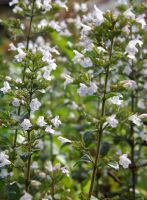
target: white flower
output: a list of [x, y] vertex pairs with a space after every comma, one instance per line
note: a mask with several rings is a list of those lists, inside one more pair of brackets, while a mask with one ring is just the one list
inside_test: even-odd
[[24, 119], [20, 126], [21, 126], [24, 131], [25, 131], [29, 130], [32, 126], [32, 125], [29, 119]]
[[80, 62], [80, 65], [85, 68], [92, 67], [93, 64], [90, 58], [88, 57], [83, 58]]
[[12, 163], [8, 160], [9, 158], [9, 156], [4, 153], [6, 152], [3, 151], [1, 152], [0, 153], [0, 167], [3, 167], [7, 165], [10, 165]]
[[64, 167], [61, 168], [62, 173], [68, 176], [69, 176], [69, 170], [68, 170]]
[[12, 51], [16, 51], [17, 49], [13, 43], [10, 43], [9, 45], [9, 49], [7, 50]]
[[70, 141], [69, 139], [59, 136], [58, 139], [62, 144], [69, 143], [71, 143], [71, 139]]
[[21, 62], [26, 56], [26, 54], [21, 48], [17, 48], [18, 53], [19, 54], [15, 56], [15, 58], [17, 62]]
[[40, 116], [37, 120], [36, 124], [40, 127], [42, 127], [46, 125], [47, 124], [44, 120], [44, 116]]
[[139, 134], [139, 136], [140, 136], [142, 140], [147, 141], [147, 134], [145, 133], [143, 132], [145, 131], [141, 131]]
[[84, 55], [75, 50], [74, 51], [75, 55], [73, 59], [74, 64], [80, 64], [82, 67], [87, 68], [92, 66], [93, 64], [90, 58], [88, 57], [84, 57]]
[[117, 115], [113, 115], [109, 117], [107, 117], [107, 123], [113, 128], [115, 128], [117, 126], [118, 122], [119, 121], [115, 118], [116, 116]]
[[1, 169], [0, 177], [3, 178], [7, 178], [5, 177], [9, 176], [8, 170], [4, 168]]
[[19, 107], [20, 105], [20, 100], [18, 98], [14, 98], [12, 102], [12, 105], [16, 107]]
[[55, 3], [62, 8], [65, 8], [67, 12], [68, 8], [66, 5], [66, 1], [56, 0], [55, 1]]
[[66, 74], [64, 76], [65, 79], [64, 84], [64, 90], [68, 84], [73, 83], [73, 79], [70, 75]]
[[129, 18], [134, 19], [135, 19], [135, 15], [132, 11], [131, 12], [132, 8], [130, 8], [124, 12], [125, 17], [129, 19]]
[[142, 119], [147, 118], [147, 113], [145, 113], [138, 116], [141, 120]]
[[97, 26], [101, 25], [104, 21], [103, 13], [100, 9], [99, 10], [95, 4], [94, 6], [95, 10], [94, 15], [94, 19]]
[[53, 128], [52, 130], [52, 125], [48, 126], [47, 126], [45, 130], [46, 134], [47, 133], [55, 134], [55, 130]]
[[33, 98], [30, 104], [31, 111], [33, 112], [39, 109], [41, 105], [41, 104], [36, 97], [34, 100]]
[[79, 64], [82, 58], [84, 57], [83, 54], [79, 53], [77, 50], [73, 50], [73, 51], [75, 54], [74, 58], [73, 59], [74, 64]]
[[9, 6], [12, 6], [18, 3], [18, 0], [11, 0], [13, 1], [9, 2]]
[[22, 200], [32, 200], [32, 197], [29, 193], [25, 192], [25, 194], [19, 199]]
[[136, 19], [136, 22], [140, 23], [142, 27], [143, 30], [146, 26], [145, 15], [146, 14], [141, 14], [143, 15], [139, 15]]
[[141, 124], [141, 119], [136, 115], [138, 114], [133, 114], [135, 115], [130, 116], [128, 119], [138, 126], [142, 125]]
[[124, 154], [120, 156], [119, 160], [119, 164], [123, 166], [123, 168], [126, 168], [124, 169], [128, 168], [131, 163], [131, 160], [127, 158], [127, 154]]
[[3, 94], [9, 93], [8, 92], [11, 88], [8, 82], [6, 80], [3, 84], [3, 86], [0, 90], [1, 92], [2, 90]]
[[90, 87], [88, 89], [88, 95], [92, 95], [97, 92], [97, 88], [98, 88], [95, 82], [91, 82], [90, 85]]
[[125, 53], [129, 54], [128, 55], [127, 54], [128, 58], [133, 59], [135, 59], [135, 55], [138, 51], [137, 46], [136, 48], [137, 43], [140, 47], [144, 44], [143, 43], [141, 40], [137, 39], [134, 39], [130, 41], [127, 46], [126, 49]]
[[124, 100], [120, 100], [120, 95], [118, 96], [114, 96], [110, 99], [111, 103], [117, 105], [121, 105], [123, 101]]
[[44, 0], [43, 3], [43, 9], [46, 11], [44, 12], [50, 11], [52, 7], [51, 2], [51, 0]]
[[38, 169], [39, 167], [38, 163], [35, 161], [34, 161], [31, 166], [32, 169]]
[[58, 127], [61, 123], [60, 119], [59, 121], [59, 116], [56, 116], [56, 117], [51, 120], [51, 121], [55, 127]]
[[81, 83], [80, 82], [80, 87], [77, 91], [80, 96], [86, 96], [88, 93], [88, 88], [85, 84]]
[[133, 80], [125, 80], [120, 82], [123, 86], [124, 87], [130, 89], [136, 89], [137, 87], [137, 85], [135, 81]]
[[49, 81], [52, 80], [52, 76], [50, 74], [51, 71], [49, 70], [45, 70], [43, 74], [43, 78]]
[[86, 3], [80, 3], [82, 4], [78, 3], [74, 3], [74, 9], [76, 12], [83, 11], [81, 12], [86, 12], [88, 10], [87, 5]]

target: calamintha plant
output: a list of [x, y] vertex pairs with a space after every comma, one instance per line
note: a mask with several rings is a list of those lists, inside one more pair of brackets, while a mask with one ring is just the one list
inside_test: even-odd
[[1, 100], [2, 104], [0, 116], [1, 132], [0, 173], [0, 199], [41, 200], [49, 199], [54, 200], [99, 200], [103, 199], [122, 200], [145, 200], [147, 194], [145, 190], [144, 172], [147, 161], [145, 160], [147, 140], [146, 135], [147, 114], [146, 105], [146, 92], [147, 86], [145, 82], [147, 77], [146, 52], [146, 32], [145, 12], [147, 7], [144, 3], [138, 4], [131, 1], [119, 1], [113, 11], [108, 10], [103, 12], [95, 5], [88, 12], [88, 4], [83, 3], [67, 2], [60, 0], [13, 0], [9, 4], [12, 8], [14, 14], [12, 18], [0, 21], [1, 25], [8, 30], [8, 36], [11, 40], [8, 49], [8, 55], [2, 64], [8, 66], [9, 75], [1, 74]]

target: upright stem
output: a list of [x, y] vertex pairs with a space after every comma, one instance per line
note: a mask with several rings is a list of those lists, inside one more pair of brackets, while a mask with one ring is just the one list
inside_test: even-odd
[[[96, 154], [95, 161], [93, 166], [93, 170], [92, 174], [90, 187], [89, 191], [88, 198], [87, 200], [90, 200], [92, 195], [94, 185], [97, 169], [98, 164], [100, 156], [100, 152], [101, 142], [103, 131], [103, 122], [100, 122], [99, 127], [98, 125], [97, 140]], [[110, 66], [108, 63], [106, 70], [105, 80], [103, 96], [102, 98], [102, 102], [101, 113], [100, 118], [104, 118], [103, 117], [105, 113], [105, 105], [106, 101], [107, 87], [109, 75], [109, 70]], [[113, 45], [113, 40], [112, 38], [111, 45], [109, 56], [109, 61], [111, 62], [112, 53]]]
[[[29, 192], [30, 181], [31, 165], [32, 152], [30, 151], [32, 151], [31, 144], [31, 131], [29, 131], [27, 132], [28, 136], [28, 155], [29, 153], [28, 160], [26, 173], [25, 188], [26, 192]], [[34, 78], [33, 75], [32, 75], [30, 83], [30, 92], [29, 105], [31, 101], [32, 100], [33, 92], [33, 82]], [[30, 108], [29, 111], [29, 117], [30, 119], [31, 112]], [[34, 70], [34, 60], [33, 62], [33, 72]]]
[[[33, 0], [32, 5], [32, 7], [30, 19], [29, 28], [27, 36], [26, 46], [26, 50], [28, 50], [29, 46], [30, 38], [32, 23], [34, 14], [34, 10], [35, 0]], [[15, 157], [15, 149], [17, 141], [18, 129], [18, 127], [15, 131], [14, 141], [13, 146], [13, 154]], [[25, 72], [27, 67], [25, 63], [22, 73], [22, 81], [24, 82], [26, 75], [25, 77]], [[18, 116], [20, 116], [21, 110], [21, 104], [18, 108]]]
[[28, 136], [28, 140], [29, 150], [28, 148], [29, 152], [28, 150], [29, 156], [27, 166], [26, 179], [25, 184], [25, 188], [26, 192], [29, 192], [30, 179], [30, 175], [31, 169], [30, 171], [31, 163], [31, 143], [30, 145], [31, 142], [30, 131], [27, 132]]
[[[130, 134], [131, 150], [131, 156], [132, 166], [135, 166], [135, 148], [134, 133], [134, 125], [131, 121], [130, 126]], [[131, 168], [132, 180], [132, 196], [133, 200], [137, 199], [136, 198], [135, 192], [136, 184], [136, 171], [135, 167], [133, 167]], [[134, 91], [132, 91], [131, 98], [131, 112], [134, 113], [135, 109], [135, 96]], [[133, 65], [133, 61], [132, 63], [132, 80], [134, 80], [134, 74]]]

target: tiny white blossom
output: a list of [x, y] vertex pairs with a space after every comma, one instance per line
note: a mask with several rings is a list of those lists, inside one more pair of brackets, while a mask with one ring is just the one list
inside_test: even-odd
[[18, 53], [15, 57], [15, 58], [17, 62], [21, 62], [26, 56], [26, 54], [21, 48], [17, 48]]
[[80, 96], [86, 96], [88, 93], [88, 88], [85, 84], [81, 83], [80, 82], [80, 87], [77, 91]]
[[33, 99], [32, 98], [30, 105], [31, 111], [34, 112], [40, 108], [41, 104], [38, 100], [37, 98]]
[[137, 87], [137, 85], [135, 81], [133, 80], [125, 80], [120, 82], [123, 86], [124, 87], [130, 89], [136, 89]]
[[97, 92], [98, 87], [97, 86], [95, 82], [91, 82], [90, 85], [90, 87], [88, 89], [88, 95], [92, 95]]
[[6, 81], [4, 81], [3, 86], [0, 90], [1, 91], [3, 92], [3, 94], [9, 93], [8, 92], [11, 88], [8, 82]]
[[120, 96], [113, 96], [110, 100], [112, 104], [119, 105], [121, 105], [123, 101], [124, 100], [120, 100]]
[[129, 19], [129, 18], [134, 19], [135, 19], [135, 15], [132, 11], [131, 12], [132, 8], [130, 8], [124, 12], [124, 16]]
[[136, 22], [140, 23], [143, 30], [146, 26], [145, 15], [146, 14], [141, 14], [143, 15], [139, 15], [136, 19]]
[[130, 41], [127, 46], [126, 49], [125, 53], [129, 54], [128, 55], [127, 54], [128, 58], [133, 59], [135, 59], [135, 55], [138, 51], [137, 46], [136, 48], [137, 43], [140, 47], [144, 44], [143, 43], [141, 40], [137, 39], [134, 39]]
[[11, 0], [13, 1], [9, 2], [9, 6], [12, 6], [18, 3], [18, 0]]
[[29, 193], [25, 192], [25, 194], [19, 199], [22, 200], [32, 200], [32, 197]]
[[64, 89], [66, 89], [66, 86], [71, 83], [73, 83], [73, 79], [70, 75], [66, 74], [64, 76], [65, 79], [64, 84]]
[[100, 9], [99, 10], [95, 4], [94, 7], [95, 11], [94, 15], [95, 21], [97, 26], [101, 25], [104, 21], [103, 13]]
[[52, 130], [52, 125], [48, 126], [47, 126], [45, 130], [46, 134], [47, 133], [55, 134], [55, 130], [53, 128]]
[[71, 143], [71, 139], [70, 141], [69, 139], [59, 136], [58, 139], [62, 144], [69, 143]]
[[135, 115], [130, 116], [128, 119], [138, 126], [142, 125], [141, 124], [141, 119], [136, 115], [138, 114], [133, 114]]
[[114, 128], [118, 125], [118, 121], [115, 117], [117, 116], [113, 115], [109, 117], [107, 117], [107, 123], [113, 128]]
[[24, 119], [20, 126], [21, 126], [24, 131], [25, 131], [29, 130], [32, 126], [32, 125], [29, 119]]
[[7, 156], [6, 154], [3, 150], [1, 153], [0, 151], [0, 167], [3, 167], [7, 165], [10, 165], [12, 163], [8, 160], [9, 158], [8, 154]]
[[128, 168], [131, 163], [131, 160], [127, 158], [127, 154], [124, 154], [120, 156], [119, 160], [119, 164], [123, 166], [123, 168], [126, 168], [124, 169]]
[[43, 127], [47, 124], [44, 120], [44, 116], [40, 116], [37, 120], [36, 124], [40, 127]]
[[60, 119], [59, 121], [59, 116], [55, 116], [57, 117], [54, 117], [51, 121], [55, 127], [59, 127], [59, 126], [61, 123]]
[[20, 100], [18, 98], [14, 98], [12, 102], [12, 105], [16, 107], [19, 107], [20, 105]]
[[147, 118], [147, 113], [145, 113], [138, 116], [141, 120], [142, 119]]
[[92, 67], [93, 64], [90, 58], [88, 57], [83, 58], [80, 62], [80, 65], [85, 68]]
[[49, 81], [52, 80], [52, 76], [50, 74], [51, 71], [49, 70], [45, 70], [43, 74], [43, 78]]

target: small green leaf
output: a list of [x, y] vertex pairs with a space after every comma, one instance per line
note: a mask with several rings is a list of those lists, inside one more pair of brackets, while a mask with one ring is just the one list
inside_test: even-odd
[[90, 156], [86, 154], [84, 155], [80, 158], [81, 159], [77, 161], [74, 165], [75, 167], [78, 163], [85, 162], [89, 162], [87, 163], [91, 162], [92, 163], [93, 162]]
[[108, 164], [108, 166], [109, 166], [114, 169], [118, 170], [119, 169], [119, 165], [118, 162], [114, 161], [110, 161]]

